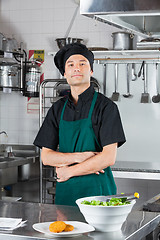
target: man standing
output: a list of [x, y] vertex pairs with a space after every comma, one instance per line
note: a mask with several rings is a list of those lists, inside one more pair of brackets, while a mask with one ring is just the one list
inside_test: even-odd
[[[41, 154], [41, 158], [44, 165], [48, 165], [56, 167], [57, 178], [55, 203], [62, 205], [75, 205], [76, 199], [87, 196], [102, 195], [109, 195], [116, 194], [116, 187], [110, 167], [115, 163], [117, 148], [125, 142], [125, 138], [118, 109], [116, 104], [102, 94], [96, 92], [90, 84], [90, 79], [93, 74], [93, 68], [94, 56], [92, 52], [87, 49], [85, 45], [76, 43], [67, 45], [58, 51], [54, 58], [55, 64], [70, 86], [70, 94], [66, 97], [62, 98], [52, 105], [44, 121], [34, 142], [34, 144], [42, 149]], [[59, 144], [59, 151], [56, 150]]]

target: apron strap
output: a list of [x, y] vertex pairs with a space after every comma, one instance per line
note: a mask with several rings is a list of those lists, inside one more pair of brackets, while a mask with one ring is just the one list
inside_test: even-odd
[[64, 104], [62, 111], [60, 120], [63, 120], [64, 111], [67, 103], [68, 102], [68, 98]]
[[[95, 91], [94, 94], [91, 105], [88, 116], [89, 119], [91, 119], [93, 110], [97, 99], [98, 94], [99, 93]], [[63, 120], [64, 111], [67, 103], [68, 101], [68, 99], [67, 99], [63, 107], [60, 120]]]
[[94, 94], [93, 98], [89, 112], [88, 117], [90, 119], [91, 119], [93, 110], [97, 99], [98, 94], [99, 93], [95, 91]]

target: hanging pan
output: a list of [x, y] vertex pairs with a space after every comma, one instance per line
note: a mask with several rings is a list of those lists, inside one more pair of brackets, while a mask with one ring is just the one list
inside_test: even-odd
[[118, 101], [120, 93], [119, 95], [119, 92], [117, 92], [118, 78], [118, 66], [116, 62], [115, 64], [115, 90], [112, 95], [111, 100], [114, 101]]
[[157, 95], [155, 95], [152, 97], [152, 101], [155, 103], [156, 103], [160, 102], [160, 98], [159, 89], [159, 85], [158, 72], [158, 63], [156, 63], [156, 83]]

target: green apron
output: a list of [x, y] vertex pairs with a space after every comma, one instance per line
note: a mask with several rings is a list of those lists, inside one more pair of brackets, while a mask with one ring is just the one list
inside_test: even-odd
[[[55, 204], [64, 205], [72, 205], [72, 206], [76, 205], [75, 201], [79, 198], [83, 197], [92, 196], [105, 195], [109, 195], [116, 194], [116, 187], [112, 173], [110, 167], [108, 167], [105, 169], [105, 173], [101, 173], [98, 175], [94, 173], [94, 174], [73, 177], [68, 180], [64, 182], [56, 182], [56, 191]], [[89, 111], [88, 118], [74, 121], [67, 121], [63, 120], [64, 111], [67, 103], [67, 100], [65, 103], [61, 115], [60, 123], [59, 128], [59, 151], [64, 153], [69, 152], [84, 152], [86, 151], [101, 152], [102, 150], [96, 138], [92, 125], [92, 114], [97, 97], [98, 93], [95, 91], [93, 98], [91, 106]]]

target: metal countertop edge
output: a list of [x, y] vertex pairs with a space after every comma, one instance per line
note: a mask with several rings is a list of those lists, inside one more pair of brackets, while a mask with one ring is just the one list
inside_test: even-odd
[[149, 232], [146, 234], [146, 232], [145, 232], [145, 234], [143, 237], [142, 234], [142, 228], [144, 233], [145, 230], [146, 231], [147, 226], [152, 224], [152, 226], [155, 225], [155, 227], [156, 227], [160, 221], [160, 215], [157, 216], [153, 219], [151, 220], [143, 226], [141, 227], [136, 231], [126, 238], [124, 239], [127, 240], [131, 240], [133, 236], [134, 238], [135, 236], [136, 235], [141, 232], [141, 235], [139, 236], [136, 236], [136, 238], [137, 240], [137, 237], [139, 237], [143, 238], [144, 237], [149, 234], [151, 231], [147, 231]]

